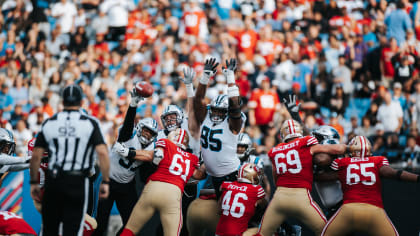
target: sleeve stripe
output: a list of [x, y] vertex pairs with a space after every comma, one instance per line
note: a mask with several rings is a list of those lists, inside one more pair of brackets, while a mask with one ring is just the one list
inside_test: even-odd
[[265, 192], [264, 194], [260, 194], [256, 196], [259, 197], [259, 198], [265, 196]]
[[336, 167], [331, 166], [331, 170], [332, 169], [336, 171], [339, 169]]

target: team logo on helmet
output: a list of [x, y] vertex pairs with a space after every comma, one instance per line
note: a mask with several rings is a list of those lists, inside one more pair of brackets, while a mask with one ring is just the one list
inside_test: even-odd
[[[252, 141], [248, 134], [244, 133], [240, 133], [238, 136], [238, 140], [237, 145], [238, 146], [237, 153], [238, 158], [242, 160], [248, 153], [248, 156], [252, 148]], [[240, 147], [242, 147], [241, 150], [240, 149], [239, 151]], [[238, 152], [241, 151], [241, 153]], [[243, 149], [243, 153], [242, 151]]]
[[[140, 120], [136, 127], [136, 133], [141, 144], [144, 145], [148, 145], [152, 142], [153, 142], [156, 137], [158, 133], [158, 125], [156, 121], [154, 119], [150, 118], [145, 118], [141, 120]], [[142, 131], [145, 130], [145, 129], [149, 131], [149, 134], [146, 134]]]
[[340, 136], [338, 132], [335, 128], [332, 127], [327, 125], [323, 125], [313, 131], [312, 134], [318, 141], [321, 144], [339, 144], [340, 142]]
[[189, 136], [187, 131], [181, 128], [177, 128], [177, 129], [173, 131], [168, 134], [168, 139], [183, 149], [187, 149], [188, 148], [189, 140]]
[[254, 164], [248, 163], [241, 166], [238, 172], [238, 181], [241, 182], [249, 183], [257, 185], [258, 183], [259, 185], [259, 170], [257, 166]]
[[[178, 106], [174, 105], [170, 105], [166, 107], [161, 116], [161, 118], [162, 124], [164, 128], [165, 129], [170, 132], [175, 130], [177, 128], [181, 127], [181, 125], [183, 121], [184, 116], [183, 112]], [[173, 114], [177, 115], [176, 116], [176, 118], [171, 118], [168, 116]]]
[[228, 96], [226, 95], [219, 95], [215, 98], [214, 98], [208, 106], [210, 119], [213, 123], [219, 124], [225, 120], [228, 114], [229, 103]]
[[281, 132], [281, 137], [283, 140], [285, 142], [290, 139], [292, 138], [303, 137], [303, 133], [302, 126], [296, 120], [290, 119], [285, 121], [284, 121], [282, 125], [280, 130]]
[[16, 146], [12, 132], [6, 129], [2, 128], [0, 128], [0, 153], [4, 153], [10, 155], [11, 155], [15, 152], [15, 148]]
[[350, 155], [353, 157], [365, 158], [366, 157], [371, 156], [371, 146], [372, 148], [370, 141], [364, 136], [356, 136], [351, 140], [349, 144], [350, 150]]

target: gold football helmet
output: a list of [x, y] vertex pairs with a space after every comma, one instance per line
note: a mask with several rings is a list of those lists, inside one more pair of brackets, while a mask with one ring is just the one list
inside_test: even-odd
[[240, 182], [244, 182], [254, 184], [256, 185], [259, 184], [259, 168], [254, 164], [253, 164], [248, 163], [241, 166], [238, 172], [238, 181]]
[[353, 157], [357, 157], [362, 158], [367, 157], [372, 155], [371, 152], [372, 145], [371, 144], [369, 140], [364, 136], [356, 136], [351, 140], [349, 144], [350, 154]]
[[188, 148], [189, 140], [189, 136], [187, 131], [181, 128], [178, 128], [173, 131], [171, 131], [168, 135], [168, 139], [174, 143], [178, 146], [184, 149], [186, 149]]
[[296, 120], [290, 119], [285, 121], [284, 121], [282, 125], [280, 130], [281, 134], [281, 138], [283, 139], [283, 142], [285, 142], [290, 139], [292, 138], [303, 137], [303, 130], [301, 125]]

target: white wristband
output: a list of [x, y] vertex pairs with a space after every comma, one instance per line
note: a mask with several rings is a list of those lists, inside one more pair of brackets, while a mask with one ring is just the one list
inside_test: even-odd
[[235, 86], [228, 87], [227, 91], [228, 95], [229, 98], [234, 97], [238, 97], [240, 96], [239, 92], [239, 88], [235, 85]]
[[187, 93], [187, 97], [189, 98], [194, 97], [195, 93], [194, 92], [193, 84], [192, 83], [184, 85], [186, 86]]
[[208, 85], [209, 80], [211, 76], [207, 74], [204, 72], [199, 82], [204, 85]]
[[226, 78], [227, 84], [234, 84], [235, 82], [234, 71], [230, 70], [228, 70], [225, 72], [225, 76]]

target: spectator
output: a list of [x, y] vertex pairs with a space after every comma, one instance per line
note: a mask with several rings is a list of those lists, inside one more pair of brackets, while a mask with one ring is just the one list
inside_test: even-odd
[[420, 81], [417, 81], [414, 86], [414, 92], [410, 97], [411, 103], [412, 103], [414, 107], [414, 111], [413, 118], [416, 122], [417, 126], [417, 129], [420, 130]]
[[28, 141], [32, 139], [32, 134], [30, 130], [28, 129], [27, 128], [25, 121], [21, 120], [20, 119], [17, 123], [16, 128], [13, 132], [14, 132], [14, 137], [16, 141], [16, 154], [19, 156], [26, 154], [27, 144]]
[[[126, 32], [126, 27], [128, 24], [128, 11], [133, 10], [135, 7], [132, 1], [126, 0], [104, 0], [99, 7], [100, 12], [106, 13], [108, 18], [107, 19], [108, 26], [109, 28], [108, 39], [112, 41], [119, 41], [120, 37], [124, 36]], [[95, 33], [104, 35], [102, 34], [106, 33], [101, 30]]]
[[75, 26], [74, 23], [76, 14], [77, 16], [77, 11], [76, 7], [72, 1], [64, 0], [60, 0], [60, 2], [56, 3], [52, 9], [51, 11], [51, 15], [56, 18], [58, 18], [57, 24], [61, 25], [61, 29], [60, 33], [66, 36], [62, 38], [64, 39], [66, 44], [68, 44], [70, 40], [69, 35], [71, 32], [75, 30]]
[[404, 56], [401, 58], [401, 62], [397, 62], [395, 66], [394, 82], [397, 82], [401, 84], [404, 84], [413, 77], [414, 69], [412, 65], [411, 66], [409, 60], [408, 56]]
[[248, 102], [248, 106], [250, 110], [249, 113], [249, 118], [251, 126], [258, 125], [262, 132], [266, 134], [268, 127], [275, 119], [275, 115], [280, 109], [280, 102], [277, 93], [274, 92], [270, 86], [270, 81], [268, 77], [265, 77], [261, 83], [261, 87], [254, 90], [251, 95], [250, 101]]
[[404, 10], [404, 3], [400, 0], [396, 3], [397, 9], [391, 12], [385, 19], [385, 23], [387, 27], [387, 37], [390, 38], [396, 38], [398, 45], [403, 45], [401, 44], [405, 42], [405, 36], [407, 32], [408, 31], [412, 31], [412, 26], [411, 21], [408, 15]]
[[9, 88], [7, 84], [3, 83], [1, 86], [0, 99], [0, 110], [4, 111], [3, 112], [3, 116], [7, 119], [7, 118], [11, 113], [13, 108], [14, 100], [10, 94], [9, 93]]
[[335, 85], [333, 87], [342, 86], [343, 92], [345, 96], [345, 97], [349, 97], [352, 94], [353, 90], [353, 86], [351, 76], [351, 71], [345, 64], [346, 60], [344, 55], [340, 55], [339, 58], [339, 65], [333, 69], [332, 73], [334, 78], [333, 79]]
[[295, 67], [294, 63], [290, 59], [289, 54], [287, 53], [282, 53], [280, 56], [280, 63], [276, 66], [274, 67], [275, 77], [273, 81], [273, 85], [277, 87], [277, 89], [282, 96], [286, 95], [287, 92], [291, 90], [292, 86], [293, 79]]
[[368, 116], [364, 116], [362, 119], [362, 126], [357, 127], [354, 131], [356, 135], [360, 136], [364, 136], [370, 138], [375, 135], [375, 128], [371, 126], [371, 121]]
[[384, 83], [385, 87], [389, 87], [390, 83], [394, 77], [395, 73], [394, 67], [393, 67], [391, 59], [398, 51], [398, 46], [397, 42], [395, 38], [390, 38], [389, 40], [389, 44], [382, 49], [380, 57], [381, 63], [381, 68], [380, 66], [382, 77], [382, 82]]
[[330, 100], [330, 108], [332, 112], [335, 112], [340, 115], [344, 115], [345, 110], [347, 106], [345, 97], [344, 93], [343, 88], [341, 85], [337, 85], [336, 89], [335, 94]]
[[405, 97], [403, 95], [402, 91], [402, 87], [401, 83], [397, 82], [395, 82], [393, 86], [393, 92], [392, 99], [399, 102], [401, 107], [403, 110], [404, 111], [408, 108], [407, 105], [407, 101]]
[[403, 112], [401, 106], [398, 102], [392, 100], [391, 93], [387, 92], [384, 97], [384, 102], [383, 104], [379, 106], [377, 116], [378, 121], [382, 123], [384, 125], [386, 133], [387, 132], [395, 133], [399, 134], [402, 126], [403, 116]]
[[293, 81], [299, 83], [300, 85], [300, 93], [304, 94], [308, 97], [312, 96], [311, 95], [310, 92], [311, 72], [312, 74], [311, 69], [309, 64], [309, 60], [308, 56], [304, 55], [302, 58], [301, 62], [295, 66], [295, 70], [294, 74]]
[[410, 134], [407, 138], [407, 142], [406, 147], [404, 150], [403, 156], [403, 160], [407, 162], [407, 166], [410, 167], [415, 167], [419, 164], [420, 152], [420, 147], [416, 142], [416, 137], [411, 135]]

